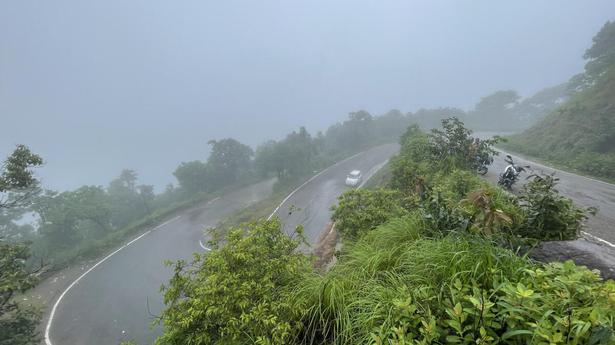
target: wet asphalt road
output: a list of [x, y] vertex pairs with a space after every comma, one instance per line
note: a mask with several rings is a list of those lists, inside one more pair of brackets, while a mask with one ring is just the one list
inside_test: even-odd
[[164, 265], [165, 260], [191, 259], [192, 253], [202, 251], [199, 244], [204, 229], [213, 226], [231, 212], [270, 195], [274, 180], [269, 180], [231, 193], [200, 207], [188, 211], [153, 231], [111, 257], [93, 270], [68, 292], [58, 306], [50, 331], [50, 337], [53, 345], [101, 345], [118, 344], [122, 341], [133, 340], [138, 344], [151, 344], [160, 333], [160, 328], [151, 328], [152, 316], [160, 313], [163, 307], [162, 296], [159, 291], [161, 285], [167, 282], [171, 276], [171, 268]]
[[[162, 296], [159, 291], [161, 285], [167, 282], [171, 276], [171, 269], [163, 264], [165, 260], [191, 259], [192, 253], [203, 251], [199, 244], [204, 229], [216, 225], [224, 216], [253, 202], [264, 198], [271, 193], [273, 181], [268, 181], [231, 193], [201, 207], [191, 210], [157, 228], [111, 257], [82, 278], [65, 296], [57, 308], [50, 331], [50, 338], [53, 345], [99, 345], [118, 344], [122, 341], [131, 340], [139, 344], [151, 344], [162, 331], [159, 327], [151, 327], [153, 316], [159, 314], [163, 308]], [[299, 224], [304, 224], [307, 238], [313, 242], [329, 220], [331, 205], [335, 204], [339, 195], [348, 188], [343, 184], [347, 173], [358, 168], [367, 177], [398, 151], [398, 145], [392, 144], [378, 147], [352, 157], [329, 168], [300, 189], [280, 207], [277, 213], [287, 231]], [[289, 215], [289, 205], [294, 205], [301, 209]]]
[[337, 197], [350, 187], [345, 186], [345, 177], [351, 170], [360, 169], [365, 179], [371, 175], [399, 150], [399, 144], [387, 144], [369, 150], [331, 167], [293, 194], [291, 198], [284, 202], [275, 214], [281, 219], [285, 232], [291, 233], [297, 225], [303, 225], [306, 237], [312, 244], [330, 221], [331, 211], [331, 206], [337, 204]]

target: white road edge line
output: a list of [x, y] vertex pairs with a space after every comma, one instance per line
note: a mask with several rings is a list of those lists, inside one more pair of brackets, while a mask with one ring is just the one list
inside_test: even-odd
[[[208, 251], [211, 251], [211, 249], [204, 246], [201, 239], [199, 239], [198, 243], [201, 248]], [[206, 205], [207, 206], [215, 202], [221, 198], [222, 197], [217, 197], [207, 202]], [[200, 225], [204, 228], [208, 228], [203, 224]]]
[[326, 168], [310, 178], [301, 185], [291, 192], [274, 210], [268, 217], [267, 220], [270, 220], [278, 211], [285, 202], [292, 197], [295, 193], [322, 174], [326, 172], [330, 169], [336, 166], [356, 157], [368, 151], [363, 151], [336, 163]]
[[203, 249], [207, 251], [210, 251], [213, 250], [205, 246], [202, 242], [202, 240], [199, 240], [199, 246]]
[[615, 244], [614, 244], [599, 237], [591, 234], [584, 231], [581, 231], [581, 234], [584, 236], [599, 242], [611, 247], [611, 248], [615, 248]]
[[53, 345], [50, 336], [50, 331], [52, 324], [57, 308], [62, 300], [65, 296], [80, 280], [97, 267], [111, 257], [120, 251], [153, 231], [178, 219], [182, 216], [177, 216], [159, 225], [154, 228], [149, 230], [132, 240], [122, 246], [105, 257], [94, 265], [81, 275], [66, 288], [59, 297], [56, 301], [53, 306], [48, 320], [45, 328], [45, 332], [44, 337], [46, 345]]
[[220, 199], [222, 197], [217, 197], [213, 199], [206, 203], [206, 205], [209, 205]]

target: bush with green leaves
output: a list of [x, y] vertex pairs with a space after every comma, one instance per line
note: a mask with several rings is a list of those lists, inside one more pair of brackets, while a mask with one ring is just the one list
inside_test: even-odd
[[[27, 243], [14, 242], [8, 235], [0, 231], [0, 345], [21, 345], [34, 344], [38, 339], [37, 327], [40, 317], [39, 312], [32, 306], [17, 300], [18, 296], [34, 286], [37, 279], [35, 272], [30, 271], [26, 263], [30, 256], [30, 250]], [[0, 166], [0, 212], [5, 212], [29, 205], [32, 197], [38, 192], [39, 182], [34, 174], [33, 169], [42, 165], [43, 161], [41, 157], [31, 152], [27, 146], [18, 145], [13, 152]], [[0, 230], [4, 230], [1, 226]]]
[[[389, 187], [404, 194], [420, 195], [422, 200], [420, 206], [424, 211], [424, 215], [432, 224], [431, 229], [447, 232], [452, 230], [471, 229], [487, 234], [502, 233], [516, 237], [544, 240], [570, 240], [578, 237], [588, 213], [594, 213], [593, 209], [584, 210], [575, 206], [571, 200], [558, 194], [555, 188], [558, 179], [553, 176], [541, 175], [534, 175], [531, 180], [524, 188], [518, 198], [505, 193], [481, 180], [474, 172], [469, 158], [473, 141], [470, 130], [466, 129], [461, 121], [453, 118], [442, 120], [443, 128], [434, 130], [427, 136], [417, 128], [410, 127], [404, 136], [400, 154], [391, 161], [392, 177]], [[479, 145], [485, 145], [479, 151], [488, 156], [494, 153], [492, 146], [499, 138], [481, 141]], [[426, 137], [430, 145], [425, 145]], [[434, 162], [425, 161], [430, 159]]]
[[437, 173], [433, 176], [432, 181], [433, 189], [441, 193], [451, 204], [455, 204], [468, 196], [471, 192], [488, 187], [488, 182], [481, 179], [473, 172], [467, 170], [455, 169], [447, 173]]
[[23, 244], [8, 243], [5, 239], [0, 238], [0, 345], [21, 345], [34, 344], [38, 339], [38, 335], [36, 331], [40, 317], [39, 313], [31, 306], [21, 304], [16, 298], [20, 294], [35, 286], [36, 279], [33, 274], [27, 270], [25, 262], [30, 257], [29, 248]]
[[575, 206], [571, 200], [565, 197], [561, 196], [555, 187], [559, 179], [551, 175], [533, 175], [530, 182], [525, 185], [519, 197], [521, 207], [526, 215], [524, 224], [519, 228], [519, 235], [529, 238], [533, 238], [543, 240], [572, 240], [578, 238], [583, 225], [583, 221], [588, 217], [586, 212], [595, 213], [594, 209], [584, 210]]
[[474, 281], [465, 283], [457, 279], [447, 286], [443, 301], [434, 307], [423, 301], [421, 294], [412, 293], [390, 301], [383, 309], [388, 308], [392, 317], [371, 334], [374, 344], [416, 344], [439, 343], [475, 344], [479, 343], [504, 344], [612, 344], [615, 340], [614, 324], [615, 310], [615, 284], [611, 281], [603, 284], [597, 274], [570, 262], [553, 263], [541, 268], [526, 269], [524, 277], [516, 281], [495, 281], [489, 289]]
[[361, 237], [364, 233], [389, 220], [403, 215], [408, 212], [402, 207], [403, 202], [401, 193], [393, 190], [383, 189], [370, 190], [368, 189], [352, 189], [342, 194], [338, 200], [338, 205], [333, 207], [333, 213], [332, 218], [336, 223], [336, 228], [344, 239], [356, 239]]
[[300, 283], [302, 276], [311, 270], [310, 260], [296, 250], [302, 241], [301, 230], [297, 234], [297, 238], [291, 238], [282, 232], [279, 220], [249, 222], [227, 232], [224, 245], [218, 242], [210, 243], [214, 249], [206, 254], [195, 254], [195, 260], [189, 265], [181, 260], [174, 264], [174, 275], [167, 286], [163, 288], [166, 307], [160, 319], [164, 326], [164, 333], [155, 344], [281, 344], [293, 342], [301, 328], [299, 321], [301, 310], [293, 306], [287, 291]]
[[442, 129], [433, 129], [429, 135], [429, 142], [432, 164], [440, 170], [445, 172], [455, 168], [461, 169], [476, 170], [480, 162], [492, 160], [492, 157], [498, 153], [492, 147], [502, 139], [496, 136], [489, 139], [478, 140], [472, 136], [472, 131], [464, 127], [464, 123], [455, 117], [442, 120]]

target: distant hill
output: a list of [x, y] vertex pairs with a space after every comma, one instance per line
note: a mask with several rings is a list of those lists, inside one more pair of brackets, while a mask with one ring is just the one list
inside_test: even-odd
[[500, 90], [481, 98], [474, 108], [467, 112], [462, 109], [451, 107], [444, 107], [428, 109], [420, 109], [414, 113], [408, 113], [407, 117], [413, 122], [418, 124], [425, 129], [438, 128], [441, 124], [441, 120], [452, 117], [456, 117], [463, 121], [470, 129], [477, 131], [500, 131], [511, 132], [523, 130], [535, 124], [567, 100], [569, 96], [568, 82], [543, 89], [528, 98], [521, 98], [515, 90]]
[[576, 76], [571, 80], [570, 85], [575, 90], [571, 98], [535, 125], [521, 133], [512, 137], [504, 146], [516, 151], [559, 163], [592, 175], [615, 179], [615, 22], [608, 22], [594, 38], [592, 47], [583, 55], [588, 61], [583, 74]]
[[531, 96], [526, 98], [521, 98], [515, 90], [501, 90], [484, 97], [475, 105], [474, 109], [468, 112], [465, 119], [465, 123], [471, 128], [475, 130], [518, 131], [526, 129], [544, 118], [556, 108], [567, 100], [569, 96], [568, 83], [557, 85], [543, 89]]

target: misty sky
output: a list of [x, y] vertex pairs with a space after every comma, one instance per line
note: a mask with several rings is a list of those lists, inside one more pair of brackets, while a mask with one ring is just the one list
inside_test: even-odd
[[5, 157], [18, 142], [26, 144], [46, 158], [46, 166], [40, 170], [45, 186], [56, 189], [74, 188], [83, 184], [105, 184], [124, 167], [137, 170], [143, 182], [161, 186], [174, 180], [171, 174], [179, 162], [207, 157], [207, 140], [234, 137], [253, 146], [267, 138], [278, 138], [304, 124], [313, 132], [345, 117], [348, 112], [363, 108], [377, 115], [395, 107], [405, 112], [423, 107], [448, 106], [470, 108], [480, 97], [499, 89], [512, 88], [527, 96], [544, 87], [563, 82], [583, 69], [582, 54], [605, 21], [615, 19], [615, 1], [533, 1], [426, 1], [270, 1], [38, 0], [0, 0], [0, 156]]

